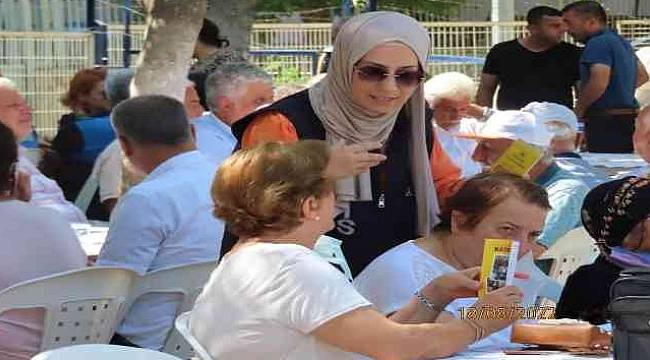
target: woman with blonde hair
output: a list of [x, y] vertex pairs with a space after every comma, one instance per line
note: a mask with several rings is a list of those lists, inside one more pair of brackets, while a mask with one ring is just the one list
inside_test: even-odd
[[[222, 260], [197, 300], [190, 321], [190, 330], [214, 359], [349, 359], [356, 353], [379, 359], [415, 359], [447, 356], [464, 349], [467, 345], [509, 325], [514, 319], [455, 320], [442, 324], [435, 323], [441, 310], [454, 299], [476, 293], [478, 268], [443, 275], [419, 291], [404, 307], [388, 317], [379, 313], [354, 288], [343, 275], [312, 250], [318, 238], [334, 226], [334, 179], [326, 176], [330, 158], [330, 147], [322, 141], [304, 141], [286, 145], [271, 143], [252, 149], [238, 152], [224, 162], [218, 170], [212, 189], [216, 216], [222, 219], [239, 238], [238, 242]], [[516, 287], [508, 286], [490, 293], [474, 306], [513, 306], [521, 300], [521, 292]]]

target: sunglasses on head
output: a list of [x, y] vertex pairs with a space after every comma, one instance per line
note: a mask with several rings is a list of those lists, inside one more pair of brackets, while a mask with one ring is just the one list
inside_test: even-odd
[[424, 80], [425, 76], [424, 72], [420, 69], [416, 70], [398, 70], [395, 74], [389, 73], [386, 68], [374, 65], [367, 65], [359, 66], [355, 65], [354, 68], [361, 80], [371, 82], [380, 82], [390, 77], [394, 78], [397, 85], [403, 87], [414, 87]]

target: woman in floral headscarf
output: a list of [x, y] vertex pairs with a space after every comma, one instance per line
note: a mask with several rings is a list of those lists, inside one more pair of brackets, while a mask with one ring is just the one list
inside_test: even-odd
[[556, 318], [575, 318], [585, 320], [595, 324], [603, 323], [609, 318], [607, 307], [610, 301], [609, 294], [610, 287], [623, 269], [630, 267], [650, 267], [650, 185], [650, 179], [642, 177], [629, 177], [602, 184], [591, 190], [584, 200], [582, 211], [582, 220], [584, 227], [600, 248], [601, 254], [593, 264], [582, 266], [568, 278], [556, 310]]
[[[426, 30], [410, 17], [395, 12], [373, 12], [354, 17], [344, 24], [337, 37], [327, 76], [310, 88], [279, 101], [235, 123], [232, 131], [239, 140], [241, 148], [249, 148], [264, 142], [275, 141], [292, 142], [301, 139], [325, 140], [332, 146], [343, 144], [352, 145], [355, 152], [365, 161], [366, 170], [355, 176], [336, 181], [337, 216], [335, 229], [327, 234], [343, 241], [343, 251], [355, 276], [377, 256], [401, 242], [427, 234], [437, 222], [438, 205], [435, 186], [439, 195], [450, 192], [460, 175], [460, 170], [452, 164], [436, 142], [432, 142], [431, 113], [426, 116], [422, 82], [430, 43]], [[387, 158], [383, 163], [367, 171], [378, 162], [373, 150], [381, 151]]]

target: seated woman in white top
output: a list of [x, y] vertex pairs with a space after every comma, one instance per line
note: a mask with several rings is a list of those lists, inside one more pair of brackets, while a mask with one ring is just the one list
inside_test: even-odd
[[[412, 297], [404, 307], [387, 318], [373, 308], [371, 303], [361, 296], [339, 271], [314, 253], [312, 249], [318, 237], [333, 228], [334, 196], [329, 147], [321, 141], [306, 141], [285, 145], [271, 143], [249, 150], [239, 151], [225, 161], [218, 171], [212, 189], [216, 216], [224, 220], [239, 241], [222, 260], [196, 302], [190, 321], [190, 330], [214, 359], [350, 359], [356, 353], [379, 359], [408, 359], [442, 357], [459, 351], [486, 334], [496, 331], [510, 324], [510, 319], [455, 320], [444, 324], [434, 324], [440, 310], [455, 298], [477, 293], [478, 283], [474, 278], [479, 273], [476, 268], [443, 276]], [[479, 302], [510, 306], [521, 300], [521, 293], [515, 286], [508, 286], [492, 293]]]
[[[36, 278], [85, 266], [86, 258], [78, 240], [69, 225], [60, 214], [51, 209], [38, 207], [27, 202], [30, 196], [29, 185], [29, 177], [16, 171], [18, 152], [15, 139], [11, 130], [0, 122], [0, 292], [15, 284]], [[0, 360], [29, 359], [39, 351], [43, 326], [44, 311], [40, 309], [27, 309], [23, 310], [11, 310], [0, 314]]]
[[[520, 241], [520, 252], [515, 283], [524, 293], [523, 307], [532, 306], [538, 295], [557, 300], [562, 288], [535, 266], [530, 249], [543, 227], [546, 214], [550, 207], [545, 190], [532, 182], [513, 175], [496, 173], [491, 174], [480, 174], [468, 180], [446, 203], [445, 213], [450, 215], [449, 229], [437, 229], [431, 236], [404, 243], [393, 248], [376, 259], [354, 279], [354, 285], [361, 295], [369, 300], [384, 314], [395, 312], [409, 302], [413, 293], [428, 286], [442, 275], [481, 265], [485, 238], [514, 239]], [[477, 344], [478, 347], [509, 344], [509, 328]], [[475, 298], [456, 300], [446, 308], [455, 316], [459, 316], [462, 307], [471, 306]]]

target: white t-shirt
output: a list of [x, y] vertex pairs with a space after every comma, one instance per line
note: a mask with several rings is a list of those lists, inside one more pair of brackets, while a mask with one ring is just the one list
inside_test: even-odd
[[305, 360], [352, 359], [355, 355], [321, 342], [309, 334], [329, 320], [359, 308], [372, 305], [359, 294], [341, 273], [311, 250], [300, 245], [259, 243], [247, 246], [224, 258], [214, 272], [195, 304], [190, 321], [190, 330], [214, 359], [226, 360], [269, 359]]
[[417, 246], [414, 241], [408, 241], [394, 247], [377, 258], [370, 264], [354, 279], [353, 284], [359, 293], [367, 299], [383, 314], [390, 314], [406, 306], [413, 297], [415, 292], [425, 286], [432, 280], [442, 275], [456, 271], [453, 267], [439, 260]]
[[478, 133], [483, 124], [472, 118], [462, 118], [459, 124], [446, 130], [441, 127], [434, 124], [437, 136], [444, 150], [449, 156], [456, 166], [458, 166], [461, 170], [463, 178], [468, 178], [474, 176], [482, 171], [481, 165], [472, 159], [473, 153], [477, 145], [477, 141], [470, 139], [465, 139], [454, 136], [460, 133], [465, 134], [473, 134]]
[[[11, 201], [0, 201], [0, 261], [0, 291], [21, 282], [86, 266], [86, 257], [77, 238], [66, 220], [54, 210], [37, 206], [12, 199]], [[36, 309], [20, 310], [0, 314], [0, 359], [29, 359], [39, 351], [42, 329], [43, 311]]]
[[[389, 314], [403, 308], [413, 297], [415, 292], [423, 288], [437, 277], [457, 270], [417, 246], [414, 241], [408, 241], [389, 250], [377, 258], [356, 277], [353, 283], [358, 292], [371, 302], [382, 313]], [[530, 253], [518, 260], [517, 271], [529, 274], [530, 278], [526, 280], [515, 279], [513, 284], [520, 287], [524, 293], [524, 306], [532, 306], [538, 295], [542, 293], [546, 293], [548, 288], [552, 286], [549, 279], [535, 266]], [[501, 347], [510, 345], [510, 327], [487, 337], [474, 345], [470, 348]], [[459, 318], [462, 309], [472, 306], [478, 298], [464, 298], [455, 300], [448, 305], [445, 309]]]

